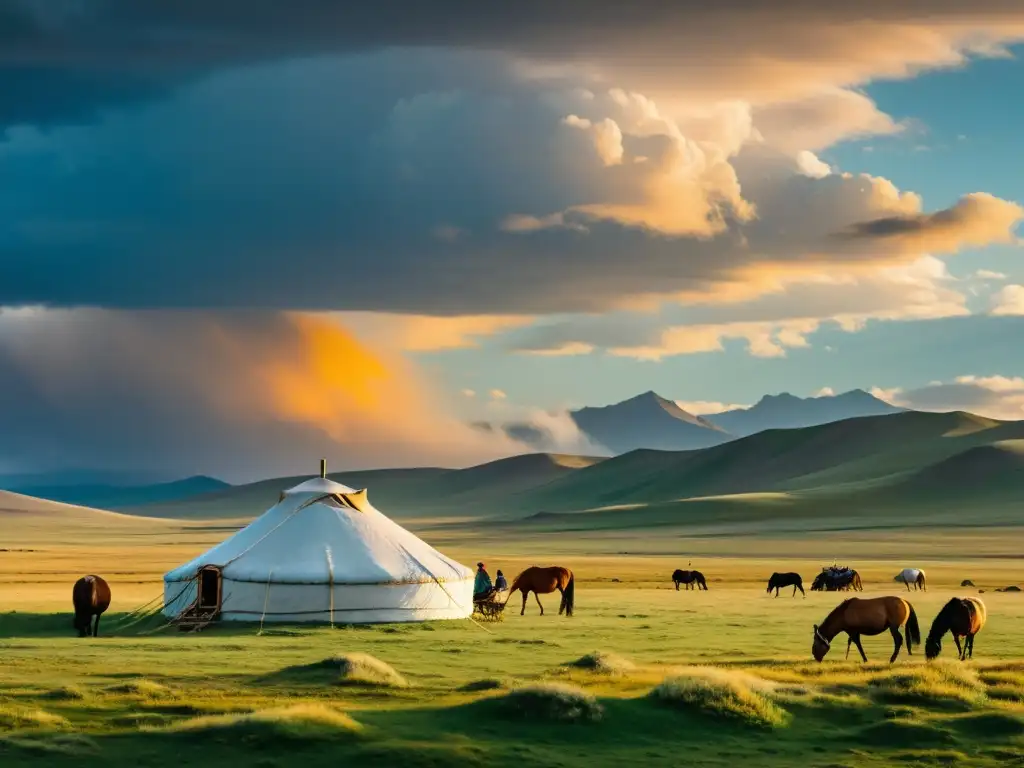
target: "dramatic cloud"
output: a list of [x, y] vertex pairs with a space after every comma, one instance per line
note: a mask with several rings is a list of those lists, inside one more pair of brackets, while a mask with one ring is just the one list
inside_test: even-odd
[[[920, 198], [878, 178], [834, 173], [813, 179], [797, 159], [757, 139], [749, 106], [722, 105], [702, 115], [672, 118], [644, 95], [613, 89], [598, 92], [524, 79], [505, 60], [486, 55], [394, 52], [351, 59], [307, 62], [217, 76], [156, 106], [112, 114], [92, 126], [10, 130], [0, 148], [0, 303], [153, 308], [241, 307], [515, 317], [552, 312], [599, 311], [673, 295], [760, 295], [783, 276], [860, 265], [866, 268], [910, 261], [923, 250], [947, 254], [965, 246], [1009, 240], [1021, 207], [986, 195], [971, 195], [947, 211], [924, 213]], [[573, 115], [579, 124], [618, 126], [600, 135], [565, 122]], [[609, 165], [609, 141], [621, 134], [621, 158]]]
[[751, 355], [763, 357], [783, 357], [787, 349], [808, 347], [808, 336], [828, 322], [846, 331], [857, 331], [870, 321], [935, 319], [969, 314], [964, 295], [941, 261], [927, 256], [905, 267], [891, 267], [864, 274], [821, 274], [796, 280], [757, 300], [737, 304], [665, 305], [655, 312], [623, 312], [600, 315], [578, 315], [545, 321], [507, 334], [502, 343], [516, 351], [544, 355], [586, 354], [602, 348], [612, 355], [657, 361], [669, 356], [721, 351], [728, 340], [744, 341]]
[[906, 77], [924, 68], [959, 65], [969, 54], [994, 55], [1004, 43], [1024, 37], [1024, 12], [1015, 0], [979, 0], [968, 7], [952, 0], [869, 1], [854, 3], [796, 0], [768, 7], [758, 0], [730, 0], [713, 4], [640, 0], [627, 5], [579, 0], [516, 3], [514, 10], [450, 0], [425, 4], [406, 0], [387, 0], [364, 6], [319, 2], [277, 3], [266, 0], [224, 0], [215, 4], [186, 0], [174, 3], [56, 3], [45, 0], [3, 0], [0, 5], [0, 65], [20, 76], [0, 78], [0, 120], [34, 122], [38, 120], [91, 116], [98, 107], [154, 96], [220, 68], [308, 56], [413, 47], [501, 51], [520, 60], [528, 71], [549, 77], [570, 70], [607, 83], [630, 78], [629, 86], [655, 93], [660, 88], [688, 99], [795, 100], [830, 86], [862, 83], [876, 77]]
[[996, 419], [1013, 420], [1024, 420], [1024, 378], [999, 376], [978, 376], [970, 375], [958, 377], [950, 382], [935, 382], [926, 387], [907, 391], [901, 389], [873, 390], [876, 395], [896, 405], [917, 410], [944, 412], [957, 410], [970, 412]]
[[168, 473], [213, 472], [237, 479], [311, 470], [322, 455], [334, 466], [355, 468], [428, 464], [455, 465], [521, 452], [524, 447], [498, 435], [482, 435], [440, 410], [441, 400], [406, 363], [378, 351], [371, 352], [330, 319], [309, 315], [286, 316], [244, 313], [203, 313], [24, 310], [0, 313], [0, 453], [56, 468], [87, 465], [98, 468], [130, 467]]

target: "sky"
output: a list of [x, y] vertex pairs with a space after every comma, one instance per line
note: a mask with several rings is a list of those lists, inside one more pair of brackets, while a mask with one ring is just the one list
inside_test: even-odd
[[544, 426], [558, 451], [588, 448], [565, 413], [574, 406], [607, 404], [652, 389], [701, 413], [752, 404], [767, 393], [811, 394], [863, 388], [901, 406], [1024, 419], [1024, 278], [1019, 126], [1024, 115], [1024, 7], [1014, 0], [866, 2], [728, 0], [718, 3], [521, 2], [507, 8], [445, 0], [429, 4], [385, 0], [357, 10], [322, 2], [94, 3], [0, 0], [0, 436], [0, 473], [76, 467], [214, 474], [233, 481], [316, 468], [323, 455], [334, 469], [419, 465], [461, 466], [528, 450], [506, 436], [473, 428], [470, 422], [530, 421]]

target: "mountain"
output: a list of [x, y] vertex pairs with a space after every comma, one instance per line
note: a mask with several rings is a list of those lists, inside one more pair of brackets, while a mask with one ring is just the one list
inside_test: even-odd
[[74, 505], [115, 510], [149, 503], [166, 502], [221, 490], [232, 487], [222, 481], [206, 476], [194, 476], [177, 481], [144, 485], [84, 484], [24, 485], [17, 488], [18, 493], [33, 497]]
[[706, 420], [712, 422], [725, 431], [737, 437], [748, 436], [767, 429], [796, 428], [817, 425], [857, 417], [887, 415], [904, 412], [906, 410], [889, 404], [860, 389], [855, 389], [842, 394], [803, 398], [786, 393], [765, 396], [752, 407], [745, 409], [736, 409], [708, 416]]
[[618, 454], [641, 448], [668, 450], [696, 449], [716, 445], [729, 440], [730, 436], [725, 430], [705, 419], [687, 412], [674, 402], [650, 391], [622, 402], [602, 407], [585, 407], [569, 414], [579, 429], [594, 441]]

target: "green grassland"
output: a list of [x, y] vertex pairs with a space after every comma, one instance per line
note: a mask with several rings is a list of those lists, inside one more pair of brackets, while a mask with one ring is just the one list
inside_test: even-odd
[[[805, 766], [809, 767], [1024, 765], [1024, 594], [995, 590], [1022, 582], [1024, 480], [1019, 472], [1023, 426], [959, 414], [900, 414], [806, 429], [769, 432], [699, 452], [637, 452], [605, 461], [538, 455], [462, 470], [386, 470], [335, 477], [370, 490], [371, 501], [444, 552], [468, 564], [481, 559], [511, 576], [529, 564], [562, 564], [577, 576], [577, 615], [560, 618], [557, 597], [545, 596], [543, 618], [531, 596], [525, 617], [515, 604], [499, 622], [451, 622], [363, 627], [220, 625], [192, 635], [165, 628], [159, 616], [131, 624], [124, 614], [160, 595], [162, 573], [203, 551], [276, 502], [279, 491], [299, 479], [278, 479], [118, 515], [0, 493], [0, 766], [208, 766], [233, 761], [264, 768], [292, 765], [576, 765]], [[810, 659], [811, 630], [846, 594], [768, 597], [764, 586], [772, 570], [799, 570], [807, 581], [834, 558], [859, 569], [868, 595], [903, 594], [915, 605], [925, 634], [939, 608], [953, 595], [982, 593], [990, 615], [971, 662], [959, 663], [948, 637], [940, 663], [925, 663], [920, 647], [889, 668], [890, 637], [865, 638], [869, 665], [846, 661], [841, 637], [822, 665]], [[85, 572], [106, 576], [115, 596], [97, 639], [72, 636], [70, 586]], [[690, 564], [706, 573], [709, 592], [676, 591], [668, 578], [674, 568]], [[905, 565], [925, 568], [930, 589], [909, 594], [892, 577]], [[360, 653], [390, 666], [383, 673]]]

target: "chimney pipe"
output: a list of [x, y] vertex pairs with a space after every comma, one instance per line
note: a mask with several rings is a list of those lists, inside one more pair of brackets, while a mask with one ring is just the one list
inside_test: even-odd
[[326, 478], [326, 459], [321, 459], [320, 464], [320, 478]]

